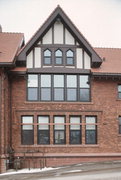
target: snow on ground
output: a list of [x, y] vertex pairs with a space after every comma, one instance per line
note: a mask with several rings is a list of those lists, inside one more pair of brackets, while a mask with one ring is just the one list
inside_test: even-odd
[[22, 169], [17, 171], [15, 170], [14, 169], [2, 174], [0, 174], [0, 176], [7, 175], [17, 174], [26, 173], [35, 173], [40, 172], [47, 171], [55, 169], [59, 169], [58, 168], [54, 168], [50, 167], [46, 168], [46, 167], [41, 169], [37, 168], [28, 170], [30, 169]]

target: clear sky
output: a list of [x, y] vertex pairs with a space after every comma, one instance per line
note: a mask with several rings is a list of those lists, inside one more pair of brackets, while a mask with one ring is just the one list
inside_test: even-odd
[[80, 31], [90, 43], [93, 47], [114, 47], [121, 48], [121, 0], [0, 0], [0, 23], [2, 26], [3, 32], [20, 32], [24, 33], [26, 42], [31, 38], [31, 37], [44, 22], [48, 17], [53, 10], [59, 5], [62, 7], [65, 12]]

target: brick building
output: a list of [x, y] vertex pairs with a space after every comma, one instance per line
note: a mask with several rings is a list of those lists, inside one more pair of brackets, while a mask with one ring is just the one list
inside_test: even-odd
[[26, 45], [24, 45], [24, 35], [20, 33], [8, 33], [0, 32], [0, 173], [5, 172], [7, 168], [15, 168], [16, 162], [20, 163], [21, 168], [30, 167], [58, 166], [83, 162], [90, 161], [117, 160], [121, 159], [121, 70], [120, 66], [121, 62], [121, 49], [101, 48], [93, 48], [85, 38], [74, 25], [60, 7], [57, 7], [41, 27], [34, 35]]

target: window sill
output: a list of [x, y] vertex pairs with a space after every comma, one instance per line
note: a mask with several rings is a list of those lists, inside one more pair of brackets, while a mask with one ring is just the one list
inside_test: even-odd
[[79, 102], [77, 101], [78, 102], [67, 101], [69, 102], [65, 101], [67, 102], [59, 101], [46, 101], [48, 102], [42, 101], [26, 101], [23, 103], [28, 104], [81, 104], [86, 105], [84, 104], [88, 105], [92, 105], [95, 103], [91, 102]]
[[66, 148], [70, 147], [68, 148], [72, 147], [75, 148], [73, 147], [87, 148], [91, 148], [89, 147], [95, 148], [99, 148], [99, 144], [88, 144], [90, 145], [85, 144], [73, 145], [67, 144], [63, 145], [65, 144], [60, 145], [62, 144], [58, 145], [51, 144], [49, 145], [40, 145], [34, 144], [36, 145], [20, 145], [19, 148], [29, 147], [33, 148], [31, 147], [38, 147], [36, 148], [42, 147], [49, 148], [47, 147], [51, 148], [49, 147], [53, 148], [57, 148], [58, 147], [62, 148]]

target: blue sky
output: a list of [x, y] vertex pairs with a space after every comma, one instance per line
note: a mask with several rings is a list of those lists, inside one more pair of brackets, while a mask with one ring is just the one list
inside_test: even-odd
[[121, 48], [121, 0], [0, 0], [0, 23], [4, 32], [20, 32], [24, 33], [26, 42], [27, 42], [31, 37], [44, 22], [48, 17], [52, 11], [56, 8], [58, 4], [62, 7], [65, 12], [76, 26], [90, 43], [93, 47], [114, 47]]

